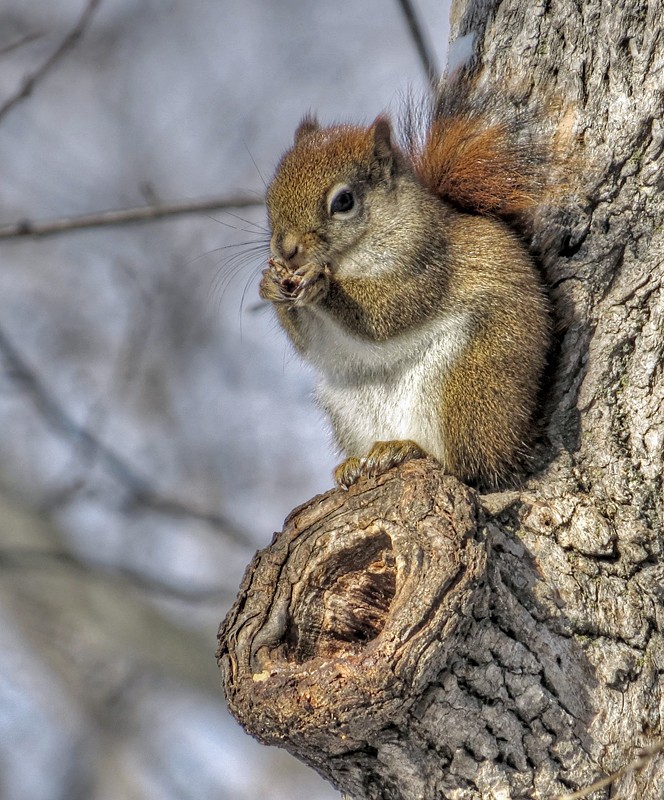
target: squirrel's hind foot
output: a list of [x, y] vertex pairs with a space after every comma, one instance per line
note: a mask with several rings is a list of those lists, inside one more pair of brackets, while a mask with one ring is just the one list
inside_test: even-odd
[[411, 440], [376, 441], [365, 458], [349, 457], [334, 469], [334, 477], [337, 484], [345, 488], [349, 487], [363, 477], [374, 477], [413, 458], [424, 458], [428, 456], [418, 444]]

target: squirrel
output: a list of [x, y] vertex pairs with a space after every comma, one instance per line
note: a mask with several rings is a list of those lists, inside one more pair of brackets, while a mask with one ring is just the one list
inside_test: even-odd
[[387, 116], [381, 115], [368, 127], [340, 124], [322, 128], [314, 116], [306, 115], [297, 128], [292, 146], [281, 159], [266, 194], [271, 254], [261, 279], [260, 296], [274, 305], [278, 319], [298, 351], [320, 374], [316, 399], [329, 416], [339, 446], [346, 458], [333, 473], [338, 484], [347, 488], [364, 475], [376, 475], [408, 459], [431, 456], [451, 475], [483, 487], [497, 487], [522, 466], [534, 439], [534, 416], [552, 332], [550, 307], [539, 270], [526, 244], [525, 227], [546, 194], [551, 162], [534, 117], [457, 83], [440, 87], [430, 107], [407, 114], [400, 143]]

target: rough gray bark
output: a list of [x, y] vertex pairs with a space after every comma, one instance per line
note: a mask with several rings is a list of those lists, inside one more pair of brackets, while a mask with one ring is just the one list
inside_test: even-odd
[[[661, 3], [583, 3], [468, 0], [454, 6], [452, 37], [472, 34], [482, 80], [512, 87], [573, 127], [569, 157], [579, 158], [581, 205], [543, 213], [535, 230], [561, 327], [560, 342], [547, 400], [549, 413], [541, 469], [520, 490], [481, 498], [427, 462], [413, 462], [379, 479], [320, 497], [293, 513], [282, 532], [250, 565], [237, 601], [221, 629], [219, 657], [230, 708], [253, 735], [291, 750], [355, 799], [449, 798], [459, 800], [556, 796], [577, 790], [619, 769], [664, 736], [664, 598], [662, 465], [664, 458], [664, 255], [663, 200], [664, 12]], [[664, 758], [661, 754], [591, 797], [658, 800], [664, 791]]]

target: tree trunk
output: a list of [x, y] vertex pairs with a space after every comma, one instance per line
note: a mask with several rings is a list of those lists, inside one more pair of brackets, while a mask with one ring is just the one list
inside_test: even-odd
[[[664, 459], [664, 259], [663, 196], [664, 12], [660, 3], [545, 2], [537, 5], [520, 0], [460, 0], [452, 12], [452, 39], [472, 33], [481, 83], [512, 88], [573, 128], [569, 155], [579, 164], [581, 208], [545, 211], [537, 221], [534, 241], [543, 257], [561, 332], [549, 393], [543, 468], [517, 491], [481, 497], [427, 461], [414, 461], [377, 479], [315, 498], [290, 516], [282, 533], [249, 566], [237, 600], [220, 631], [219, 659], [230, 709], [252, 735], [288, 749], [357, 800], [544, 798], [571, 793], [617, 771], [664, 736], [664, 597], [662, 464]], [[664, 796], [664, 756], [660, 753], [591, 795], [594, 799], [659, 800]]]

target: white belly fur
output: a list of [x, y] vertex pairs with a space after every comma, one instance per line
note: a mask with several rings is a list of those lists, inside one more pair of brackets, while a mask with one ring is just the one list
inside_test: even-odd
[[447, 312], [428, 322], [416, 331], [382, 342], [371, 342], [350, 335], [322, 312], [317, 312], [307, 327], [307, 356], [321, 373], [317, 394], [320, 405], [329, 413], [338, 443], [346, 455], [364, 456], [375, 441], [411, 439], [416, 442], [428, 452], [442, 460], [444, 431], [441, 424], [438, 398], [446, 374], [468, 341], [469, 320], [465, 314]]

